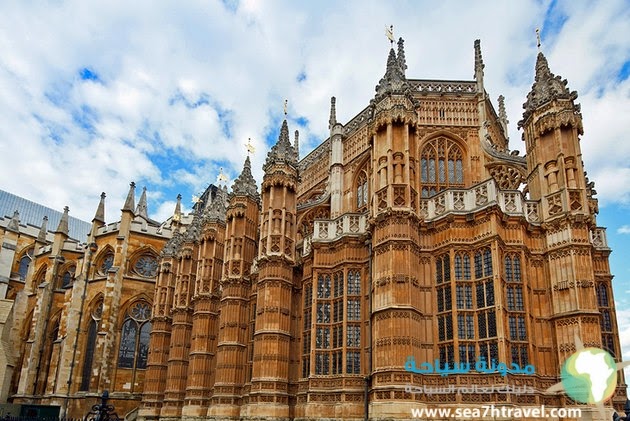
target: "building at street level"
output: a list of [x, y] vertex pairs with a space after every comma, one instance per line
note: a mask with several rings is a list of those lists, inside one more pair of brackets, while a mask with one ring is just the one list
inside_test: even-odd
[[[474, 43], [474, 81], [444, 81], [407, 78], [403, 39], [390, 52], [373, 99], [348, 122], [337, 121], [335, 97], [331, 101], [328, 138], [300, 160], [297, 131], [293, 136], [284, 120], [276, 143], [267, 154], [262, 184], [253, 179], [249, 156], [232, 187], [210, 185], [188, 215], [179, 206], [165, 223], [148, 218], [145, 193], [135, 207], [135, 185], [131, 187], [119, 222], [105, 223], [102, 197], [85, 244], [69, 238], [66, 212], [55, 233], [25, 234], [17, 216], [0, 221], [3, 248], [0, 257], [1, 281], [9, 286], [5, 332], [11, 333], [3, 343], [6, 396], [14, 402], [50, 403], [63, 406], [71, 416], [83, 415], [103, 390], [109, 390], [119, 413], [146, 420], [206, 420], [409, 419], [412, 407], [474, 407], [483, 404], [560, 407], [574, 405], [565, 395], [543, 393], [559, 381], [562, 362], [576, 351], [576, 343], [607, 350], [618, 362], [621, 358], [605, 229], [597, 226], [598, 207], [593, 183], [586, 176], [580, 144], [583, 129], [580, 108], [566, 81], [552, 73], [543, 52], [538, 54], [533, 84], [519, 122], [525, 154], [509, 150], [508, 123], [502, 95], [496, 111], [484, 87], [484, 67], [479, 40]], [[404, 366], [410, 356], [418, 363], [474, 364], [480, 360], [535, 367], [534, 374], [486, 373], [472, 369], [465, 374], [413, 373]], [[409, 394], [410, 388], [507, 385], [531, 388], [531, 393]], [[621, 373], [612, 400], [620, 408], [625, 401], [625, 383]], [[26, 255], [32, 260], [22, 276], [21, 258]]]

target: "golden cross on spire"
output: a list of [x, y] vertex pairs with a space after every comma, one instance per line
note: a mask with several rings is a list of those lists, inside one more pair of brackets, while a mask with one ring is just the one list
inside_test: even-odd
[[248, 138], [248, 142], [245, 144], [247, 151], [247, 155], [252, 154], [255, 152], [255, 148], [253, 144], [251, 142], [251, 138]]
[[538, 50], [540, 53], [541, 44], [540, 29], [538, 28], [536, 28], [537, 44]]
[[394, 39], [393, 25], [390, 25], [389, 29], [386, 25], [385, 29], [385, 33], [391, 44], [393, 47]]
[[227, 176], [223, 173], [223, 169], [221, 166], [220, 169], [219, 173], [217, 177], [217, 181], [218, 183], [223, 182], [227, 182], [228, 180]]
[[285, 99], [284, 104], [284, 112], [285, 118], [286, 118], [288, 111], [288, 101], [289, 100]]

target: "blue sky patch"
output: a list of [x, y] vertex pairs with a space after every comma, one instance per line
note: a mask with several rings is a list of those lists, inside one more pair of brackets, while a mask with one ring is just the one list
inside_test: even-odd
[[548, 40], [548, 42], [560, 32], [568, 19], [568, 17], [560, 8], [557, 0], [552, 0], [552, 1], [546, 11], [545, 16], [541, 30], [541, 37], [543, 41]]
[[627, 60], [621, 67], [617, 75], [617, 80], [620, 82], [626, 80], [630, 75], [630, 60]]
[[72, 119], [75, 124], [83, 130], [93, 135], [95, 134], [96, 130], [94, 126], [98, 121], [98, 116], [94, 110], [90, 107], [86, 105], [82, 105], [79, 109], [74, 110], [72, 113]]
[[83, 80], [88, 80], [98, 82], [102, 82], [102, 81], [98, 75], [94, 70], [87, 67], [86, 67], [79, 70], [79, 77]]
[[307, 78], [307, 76], [305, 72], [303, 71], [297, 75], [296, 80], [299, 83], [304, 82]]
[[239, 5], [239, 0], [221, 0], [221, 2], [226, 9], [230, 12], [234, 14], [237, 12]]

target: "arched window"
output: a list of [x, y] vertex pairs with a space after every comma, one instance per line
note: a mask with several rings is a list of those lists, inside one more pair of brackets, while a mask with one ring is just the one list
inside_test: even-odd
[[427, 143], [422, 150], [421, 155], [421, 179], [422, 189], [421, 193], [422, 197], [429, 197], [449, 187], [464, 187], [463, 166], [463, 154], [461, 148], [454, 142], [444, 137], [440, 137]]
[[357, 180], [357, 187], [356, 191], [357, 203], [357, 208], [358, 210], [362, 209], [366, 207], [368, 203], [368, 186], [367, 175], [365, 171], [362, 171]]
[[601, 307], [608, 307], [609, 303], [606, 285], [602, 283], [599, 283], [597, 287], [597, 294], [598, 306]]
[[103, 300], [101, 299], [93, 308], [91, 314], [91, 320], [89, 321], [88, 334], [86, 344], [86, 349], [82, 372], [82, 377], [79, 391], [89, 391], [90, 385], [91, 375], [97, 336], [98, 326], [102, 317], [103, 305]]
[[455, 257], [455, 274], [456, 280], [471, 280], [471, 273], [470, 256], [466, 253], [457, 253]]
[[97, 266], [98, 270], [98, 273], [102, 275], [107, 275], [108, 270], [112, 267], [114, 259], [114, 253], [110, 251], [109, 251], [102, 256], [98, 262]]
[[148, 356], [149, 336], [151, 328], [150, 318], [151, 312], [151, 307], [145, 302], [137, 302], [131, 306], [127, 313], [121, 329], [121, 334], [118, 358], [118, 366], [122, 368], [138, 368], [142, 369], [146, 368]]
[[520, 257], [517, 255], [507, 255], [504, 260], [505, 272], [505, 278], [507, 282], [521, 282], [521, 270]]
[[23, 255], [19, 260], [18, 273], [20, 280], [23, 281], [25, 280], [28, 272], [29, 267], [33, 257], [34, 249], [30, 247]]
[[68, 267], [63, 273], [62, 277], [61, 278], [61, 288], [67, 288], [71, 286], [75, 278], [76, 266], [72, 266]]

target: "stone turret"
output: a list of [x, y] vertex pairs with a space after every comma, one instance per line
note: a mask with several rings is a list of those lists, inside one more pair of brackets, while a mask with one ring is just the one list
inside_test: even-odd
[[289, 372], [292, 337], [296, 334], [292, 330], [292, 313], [295, 318], [295, 300], [293, 294], [293, 268], [296, 262], [295, 247], [297, 216], [296, 202], [298, 177], [296, 155], [293, 147], [289, 142], [287, 121], [283, 120], [278, 141], [272, 148], [263, 167], [265, 172], [262, 187], [262, 210], [260, 240], [258, 250], [257, 313], [254, 337], [254, 350], [251, 385], [250, 404], [241, 412], [241, 416], [278, 417], [285, 419], [291, 417], [287, 397], [290, 379]]
[[247, 380], [247, 351], [250, 335], [246, 321], [250, 316], [250, 296], [252, 289], [251, 267], [256, 256], [256, 246], [260, 196], [257, 191], [256, 184], [251, 172], [249, 155], [245, 160], [243, 171], [233, 184], [226, 215], [224, 268], [221, 282], [220, 315], [219, 326], [223, 327], [219, 332], [216, 363], [215, 387], [212, 402], [208, 412], [208, 416], [215, 416], [219, 419], [237, 419], [241, 416], [239, 401], [243, 393], [243, 388]]

